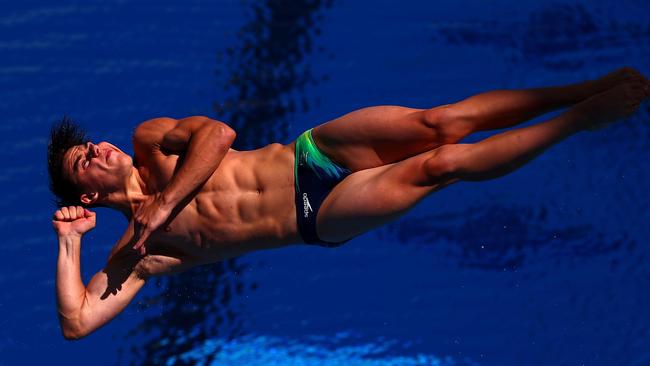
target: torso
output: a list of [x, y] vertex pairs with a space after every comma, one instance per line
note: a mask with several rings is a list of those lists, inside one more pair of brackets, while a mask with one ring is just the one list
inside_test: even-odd
[[[203, 263], [221, 260], [259, 249], [272, 248], [300, 242], [297, 230], [294, 197], [294, 144], [284, 145], [275, 143], [256, 150], [248, 151], [229, 150], [217, 169], [201, 189], [169, 224], [155, 231], [146, 245], [148, 250], [179, 253], [186, 260]], [[136, 156], [139, 165], [137, 169], [149, 188], [160, 193], [171, 179], [179, 164], [179, 156], [157, 153], [150, 156]]]

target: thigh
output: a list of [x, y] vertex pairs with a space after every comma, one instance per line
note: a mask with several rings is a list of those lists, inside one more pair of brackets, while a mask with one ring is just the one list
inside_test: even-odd
[[425, 161], [430, 158], [436, 151], [429, 151], [406, 159], [402, 161], [355, 172], [336, 185], [323, 202], [319, 210], [317, 218], [317, 234], [322, 240], [333, 242], [345, 240], [382, 225], [395, 219], [407, 211], [429, 194], [457, 181], [457, 179], [450, 177], [433, 183], [426, 174], [423, 166]]
[[312, 135], [317, 146], [329, 157], [353, 171], [357, 171], [392, 163], [402, 160], [439, 146], [443, 143], [442, 138], [432, 125], [430, 116], [435, 114], [436, 108], [427, 110], [402, 107], [398, 106], [378, 106], [360, 109], [318, 126], [312, 130]]

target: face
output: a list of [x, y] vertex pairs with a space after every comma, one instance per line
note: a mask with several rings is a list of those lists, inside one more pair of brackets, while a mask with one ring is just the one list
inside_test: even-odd
[[84, 145], [78, 145], [71, 148], [64, 154], [63, 163], [64, 174], [69, 177], [72, 182], [82, 188], [82, 192], [89, 194], [96, 192], [100, 194], [112, 192], [123, 187], [128, 177], [131, 173], [133, 165], [131, 157], [113, 145], [107, 142], [101, 142], [96, 144], [89, 142]]

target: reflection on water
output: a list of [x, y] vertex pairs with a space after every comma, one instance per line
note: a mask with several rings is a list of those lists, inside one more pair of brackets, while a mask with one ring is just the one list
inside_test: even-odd
[[[225, 342], [221, 339], [209, 340], [192, 352], [178, 355], [173, 358], [173, 362], [202, 358], [220, 350], [224, 351], [214, 359], [213, 365], [267, 366], [271, 365], [292, 366], [304, 365], [359, 366], [473, 366], [480, 365], [469, 358], [437, 357], [433, 355], [420, 353], [415, 355], [396, 355], [389, 350], [397, 345], [398, 341], [381, 340], [371, 343], [356, 344], [347, 333], [342, 332], [325, 341], [321, 340], [314, 343], [304, 340], [299, 341], [295, 339], [265, 336], [245, 336], [230, 342]], [[323, 343], [333, 345], [327, 348]]]
[[435, 38], [454, 45], [473, 46], [490, 46], [503, 53], [506, 60], [513, 64], [522, 63], [529, 65], [541, 64], [545, 68], [553, 70], [575, 70], [595, 62], [620, 61], [622, 52], [628, 52], [632, 48], [642, 47], [647, 49], [650, 45], [650, 27], [643, 24], [600, 16], [592, 8], [588, 8], [581, 4], [563, 4], [557, 3], [529, 13], [527, 21], [514, 20], [510, 23], [505, 19], [494, 20], [488, 19], [462, 23], [439, 24]]
[[[312, 34], [322, 8], [329, 6], [330, 1], [308, 0], [249, 2], [250, 19], [237, 34], [237, 46], [226, 50], [218, 62], [217, 75], [224, 77], [221, 89], [225, 88], [227, 95], [214, 104], [218, 117], [229, 124], [239, 133], [233, 148], [246, 150], [255, 148], [286, 137], [288, 126], [286, 118], [299, 108], [306, 109], [309, 105], [302, 93], [307, 84], [315, 82], [308, 65], [301, 62], [312, 49]], [[145, 342], [137, 341], [131, 349], [132, 364], [158, 364], [187, 365], [199, 362], [210, 364], [219, 354], [223, 346], [244, 334], [244, 320], [238, 309], [242, 308], [241, 297], [245, 291], [255, 288], [256, 284], [247, 284], [242, 275], [248, 266], [239, 260], [233, 259], [214, 265], [205, 266], [178, 275], [159, 279], [158, 284], [163, 290], [160, 294], [146, 299], [141, 305], [145, 308], [156, 306], [162, 308], [162, 313], [146, 318], [130, 333], [136, 340], [143, 334], [149, 336]], [[226, 343], [211, 343], [210, 352], [198, 354], [190, 351], [202, 348], [210, 339], [224, 339]], [[182, 353], [187, 357], [173, 357]]]
[[633, 248], [636, 243], [624, 233], [616, 237], [611, 237], [594, 225], [569, 223], [549, 225], [548, 209], [544, 207], [539, 208], [492, 205], [470, 207], [465, 211], [459, 212], [447, 211], [442, 213], [409, 218], [387, 226], [378, 232], [382, 238], [397, 241], [401, 243], [415, 243], [419, 245], [434, 245], [445, 241], [451, 244], [448, 253], [450, 257], [456, 259], [461, 266], [491, 270], [512, 270], [520, 267], [524, 264], [527, 254], [545, 250], [552, 258], [568, 259], [596, 256], [615, 251], [623, 247]]
[[251, 20], [237, 33], [238, 47], [226, 50], [223, 61], [226, 70], [217, 69], [217, 74], [223, 77], [223, 83], [228, 96], [214, 103], [214, 107], [218, 115], [234, 128], [238, 133], [234, 149], [253, 149], [272, 142], [285, 139], [288, 128], [287, 116], [298, 110], [307, 111], [310, 105], [303, 92], [307, 85], [316, 83], [316, 79], [312, 74], [309, 63], [302, 63], [305, 56], [312, 51], [312, 33], [320, 33], [316, 24], [321, 16], [319, 12], [321, 8], [330, 6], [331, 0], [309, 0], [293, 1], [283, 0], [268, 0], [264, 2], [250, 2]]

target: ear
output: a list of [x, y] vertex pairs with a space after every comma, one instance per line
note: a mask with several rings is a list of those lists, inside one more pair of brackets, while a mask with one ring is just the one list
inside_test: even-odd
[[97, 201], [97, 200], [99, 196], [98, 192], [94, 192], [92, 193], [83, 193], [80, 197], [80, 201], [85, 204], [88, 205], [92, 204]]

